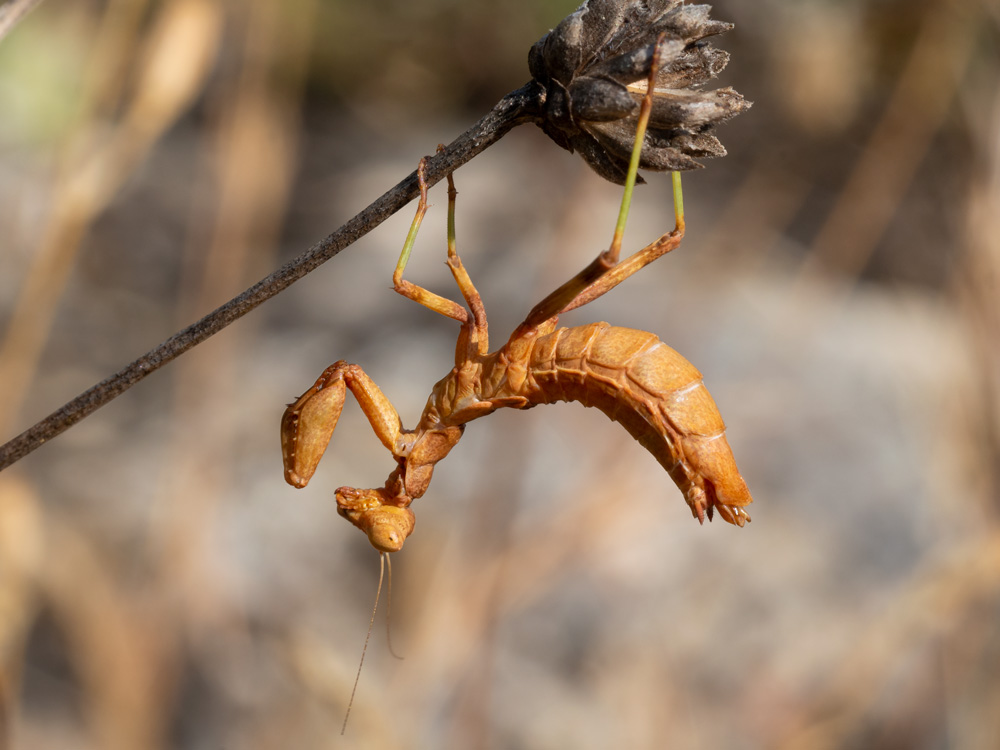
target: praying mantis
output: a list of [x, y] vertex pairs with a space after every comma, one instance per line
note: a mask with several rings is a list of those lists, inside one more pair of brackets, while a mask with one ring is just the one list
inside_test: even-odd
[[335, 491], [338, 513], [364, 532], [379, 552], [398, 552], [416, 524], [410, 503], [426, 493], [435, 467], [459, 441], [467, 423], [501, 408], [525, 409], [558, 401], [575, 401], [595, 407], [620, 424], [667, 469], [699, 523], [717, 513], [727, 522], [741, 527], [751, 519], [744, 508], [753, 500], [734, 460], [721, 415], [697, 368], [652, 333], [600, 323], [557, 329], [558, 316], [599, 298], [648, 264], [679, 247], [685, 231], [680, 174], [673, 172], [675, 228], [619, 263], [623, 233], [652, 104], [657, 63], [655, 58], [643, 99], [618, 222], [610, 248], [536, 305], [499, 350], [489, 353], [487, 317], [483, 303], [456, 250], [454, 217], [457, 194], [452, 176], [448, 175], [447, 263], [464, 300], [464, 306], [403, 279], [403, 274], [428, 204], [423, 159], [418, 170], [420, 201], [392, 278], [395, 292], [460, 323], [454, 367], [433, 389], [415, 429], [404, 429], [397, 410], [360, 366], [339, 361], [327, 368], [308, 390], [287, 407], [280, 424], [285, 480], [297, 488], [306, 487], [329, 443], [349, 389], [396, 464], [382, 488], [341, 487]]

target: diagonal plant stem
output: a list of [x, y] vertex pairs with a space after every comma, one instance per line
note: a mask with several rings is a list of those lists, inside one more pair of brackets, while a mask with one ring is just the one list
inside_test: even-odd
[[[0, 470], [8, 467], [112, 400], [156, 370], [226, 327], [312, 271], [369, 232], [416, 197], [419, 191], [415, 170], [349, 221], [305, 252], [233, 299], [171, 337], [118, 372], [92, 387], [0, 447]], [[492, 145], [516, 126], [539, 119], [544, 92], [538, 83], [531, 82], [505, 96], [487, 115], [426, 162], [426, 179], [428, 186], [433, 185]]]
[[0, 6], [0, 39], [2, 39], [36, 6], [40, 4], [41, 0], [10, 0]]

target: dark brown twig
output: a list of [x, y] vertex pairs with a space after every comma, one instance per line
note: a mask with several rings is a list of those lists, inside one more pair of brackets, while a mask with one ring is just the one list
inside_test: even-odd
[[[349, 221], [305, 252], [227, 303], [171, 337], [115, 374], [87, 390], [33, 426], [0, 447], [0, 470], [8, 467], [112, 400], [156, 370], [221, 330], [312, 271], [366, 234], [411, 201], [419, 192], [415, 171]], [[515, 126], [537, 120], [544, 94], [538, 83], [532, 82], [507, 95], [481, 120], [426, 162], [426, 178], [428, 185], [433, 185], [496, 142]]]

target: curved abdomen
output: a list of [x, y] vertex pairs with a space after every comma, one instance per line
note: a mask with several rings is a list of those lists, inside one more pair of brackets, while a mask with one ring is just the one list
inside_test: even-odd
[[651, 333], [599, 323], [563, 329], [538, 337], [530, 353], [521, 394], [532, 404], [573, 401], [597, 408], [619, 423], [656, 458], [676, 482], [697, 518], [718, 509], [725, 519], [741, 526], [750, 517], [739, 509], [753, 501], [749, 491], [738, 470], [725, 434], [725, 425], [713, 399], [703, 383], [701, 374], [690, 362]]

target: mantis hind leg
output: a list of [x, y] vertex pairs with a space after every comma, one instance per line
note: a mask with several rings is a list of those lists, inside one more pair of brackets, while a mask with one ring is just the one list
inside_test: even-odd
[[644, 137], [652, 109], [655, 81], [659, 59], [659, 43], [657, 45], [638, 119], [635, 141], [626, 178], [622, 202], [611, 245], [583, 270], [549, 295], [533, 308], [514, 335], [533, 328], [562, 313], [579, 307], [605, 294], [644, 266], [677, 247], [684, 235], [683, 199], [679, 172], [673, 173], [673, 188], [675, 228], [620, 263], [619, 259], [624, 229], [637, 176]]
[[[663, 255], [675, 249], [679, 246], [684, 234], [683, 202], [679, 172], [673, 172], [672, 176], [675, 212], [677, 219], [676, 228], [610, 268], [588, 284], [571, 298], [561, 309], [560, 313], [572, 310], [591, 302], [609, 291], [639, 270]], [[595, 263], [601, 262], [601, 255]]]

